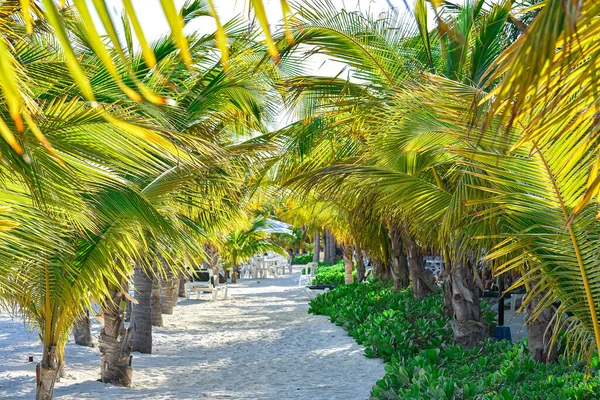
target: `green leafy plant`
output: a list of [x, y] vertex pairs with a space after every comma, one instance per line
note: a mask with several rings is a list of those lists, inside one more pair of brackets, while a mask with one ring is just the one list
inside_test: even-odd
[[[409, 290], [393, 291], [391, 284], [377, 281], [340, 286], [319, 296], [310, 303], [309, 313], [328, 316], [332, 322], [344, 327], [357, 342], [365, 346], [365, 356], [381, 358], [389, 364], [385, 366], [386, 374], [372, 389], [372, 397], [382, 399], [421, 399], [425, 398], [444, 399], [594, 399], [600, 389], [600, 380], [597, 357], [592, 364], [591, 375], [586, 377], [587, 368], [583, 364], [570, 368], [575, 358], [561, 356], [558, 363], [540, 364], [531, 359], [526, 340], [518, 344], [502, 341], [487, 340], [483, 346], [470, 350], [452, 344], [452, 332], [449, 325], [450, 319], [442, 314], [443, 299], [441, 295], [430, 296], [421, 301], [415, 299]], [[490, 325], [494, 315], [487, 303], [482, 303], [484, 318]]]
[[313, 261], [313, 253], [311, 253], [313, 252], [302, 255], [295, 256], [293, 259], [293, 264], [299, 265], [303, 265]]
[[[320, 265], [324, 263], [321, 262], [313, 283], [317, 284], [321, 284], [342, 285], [345, 283], [345, 274], [344, 265], [341, 259], [337, 264], [333, 265]], [[353, 277], [356, 282], [356, 271], [353, 271]]]

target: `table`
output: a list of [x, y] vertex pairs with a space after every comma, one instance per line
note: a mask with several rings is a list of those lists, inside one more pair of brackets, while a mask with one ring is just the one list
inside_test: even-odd
[[265, 272], [264, 278], [268, 278], [268, 275], [270, 268], [273, 268], [273, 273], [275, 278], [277, 278], [278, 271], [277, 273], [277, 271], [280, 260], [275, 258], [265, 258], [264, 257], [263, 262], [264, 274]]

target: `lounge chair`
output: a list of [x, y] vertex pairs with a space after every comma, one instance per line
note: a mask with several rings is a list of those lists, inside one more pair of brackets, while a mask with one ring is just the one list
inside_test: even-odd
[[227, 285], [225, 284], [221, 285], [213, 275], [212, 270], [199, 270], [191, 272], [190, 277], [191, 275], [192, 280], [186, 283], [185, 286], [186, 298], [190, 299], [191, 292], [196, 294], [196, 299], [198, 299], [200, 293], [212, 293], [212, 301], [215, 301], [219, 291], [223, 292], [223, 298], [227, 299]]
[[315, 298], [320, 294], [325, 293], [334, 288], [335, 288], [335, 285], [332, 285], [322, 284], [320, 285], [315, 285], [305, 286], [304, 289], [306, 293], [311, 300]]

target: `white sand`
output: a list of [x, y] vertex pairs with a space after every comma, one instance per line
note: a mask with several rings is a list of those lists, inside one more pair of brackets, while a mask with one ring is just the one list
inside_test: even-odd
[[[363, 356], [363, 349], [341, 328], [329, 322], [328, 317], [308, 315], [307, 295], [298, 286], [298, 273], [283, 278], [241, 282], [230, 286], [229, 299], [210, 303], [207, 295], [199, 300], [180, 300], [172, 316], [164, 315], [165, 326], [154, 330], [154, 352], [151, 356], [134, 353], [133, 388], [120, 388], [98, 382], [100, 358], [98, 349], [81, 347], [70, 342], [67, 346], [67, 376], [56, 385], [55, 398], [64, 399], [331, 399], [367, 399], [373, 384], [384, 375], [384, 363], [378, 359], [368, 359]], [[36, 334], [28, 331], [22, 322], [12, 321], [7, 315], [0, 315], [0, 398], [15, 399], [30, 399], [34, 397], [35, 363], [26, 362], [30, 353], [39, 362], [41, 351]], [[93, 333], [97, 334], [100, 325], [95, 324]]]

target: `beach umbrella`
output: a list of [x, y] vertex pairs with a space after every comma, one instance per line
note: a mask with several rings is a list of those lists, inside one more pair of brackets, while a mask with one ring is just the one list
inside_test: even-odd
[[266, 222], [264, 227], [258, 229], [258, 230], [270, 233], [282, 233], [290, 235], [294, 235], [291, 229], [289, 229], [292, 225], [277, 220], [266, 218]]

